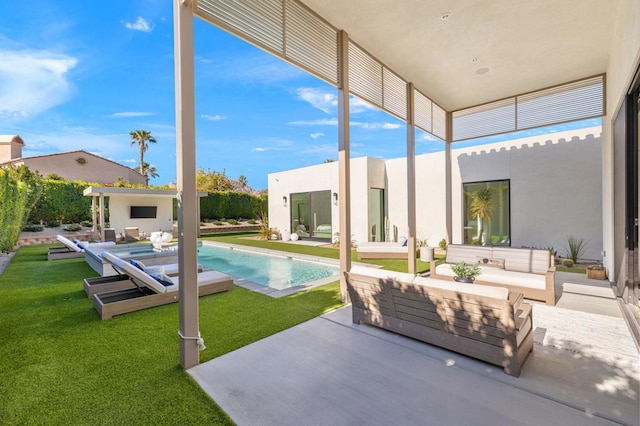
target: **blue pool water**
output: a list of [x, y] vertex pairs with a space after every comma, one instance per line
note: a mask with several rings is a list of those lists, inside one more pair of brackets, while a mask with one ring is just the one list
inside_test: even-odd
[[288, 257], [271, 255], [243, 250], [208, 245], [204, 244], [199, 248], [198, 261], [204, 266], [233, 276], [251, 281], [261, 285], [276, 289], [283, 289], [300, 285], [327, 277], [338, 277], [340, 269], [336, 266], [295, 259]]

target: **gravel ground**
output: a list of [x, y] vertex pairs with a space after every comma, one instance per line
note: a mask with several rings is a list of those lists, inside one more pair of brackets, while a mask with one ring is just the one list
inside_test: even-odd
[[0, 275], [2, 274], [4, 270], [8, 265], [11, 260], [15, 254], [15, 252], [10, 252], [12, 253], [0, 253]]

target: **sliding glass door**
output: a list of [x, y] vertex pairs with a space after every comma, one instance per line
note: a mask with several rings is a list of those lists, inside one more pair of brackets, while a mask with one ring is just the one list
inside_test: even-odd
[[384, 189], [374, 188], [369, 188], [369, 228], [370, 232], [369, 241], [385, 241], [384, 216], [385, 207], [384, 206]]
[[326, 240], [332, 240], [331, 191], [319, 191], [291, 194], [291, 226], [292, 232], [297, 233], [299, 237]]

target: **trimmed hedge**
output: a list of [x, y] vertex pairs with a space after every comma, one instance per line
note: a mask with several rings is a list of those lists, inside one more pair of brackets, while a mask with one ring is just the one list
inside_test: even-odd
[[42, 193], [42, 182], [40, 176], [36, 173], [30, 172], [26, 166], [0, 168], [0, 251], [11, 251], [18, 239], [23, 226], [27, 221], [28, 215]]
[[29, 218], [31, 222], [37, 223], [42, 221], [46, 222], [57, 221], [63, 223], [78, 223], [86, 220], [91, 221], [91, 197], [87, 197], [83, 196], [83, 190], [89, 185], [85, 182], [79, 181], [67, 181], [44, 179], [44, 190], [41, 198], [31, 213]]
[[209, 193], [207, 197], [201, 198], [200, 211], [201, 218], [212, 218], [257, 217], [261, 211], [267, 211], [267, 195], [262, 195], [258, 196], [241, 192], [229, 191], [222, 191], [220, 192]]

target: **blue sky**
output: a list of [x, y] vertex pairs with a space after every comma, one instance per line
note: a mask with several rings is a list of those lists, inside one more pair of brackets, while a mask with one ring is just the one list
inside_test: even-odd
[[[135, 168], [138, 164], [138, 149], [130, 144], [129, 132], [139, 129], [149, 130], [157, 140], [145, 154], [145, 160], [156, 167], [159, 175], [151, 184], [163, 185], [176, 179], [172, 2], [166, 0], [110, 1], [104, 2], [73, 0], [62, 1], [33, 0], [28, 2], [3, 2], [0, 6], [0, 134], [19, 134], [25, 142], [24, 157], [82, 149]], [[337, 108], [336, 89], [320, 80], [200, 20], [195, 18], [197, 167], [227, 173], [232, 179], [245, 174], [250, 186], [256, 189], [266, 188], [268, 173], [322, 163], [327, 159], [337, 159]], [[405, 128], [401, 121], [354, 98], [351, 105], [351, 155], [393, 158], [405, 156]], [[440, 150], [443, 144], [423, 132], [418, 132], [416, 150], [418, 154]], [[562, 129], [539, 129], [536, 133]], [[571, 127], [585, 127], [585, 122]]]

